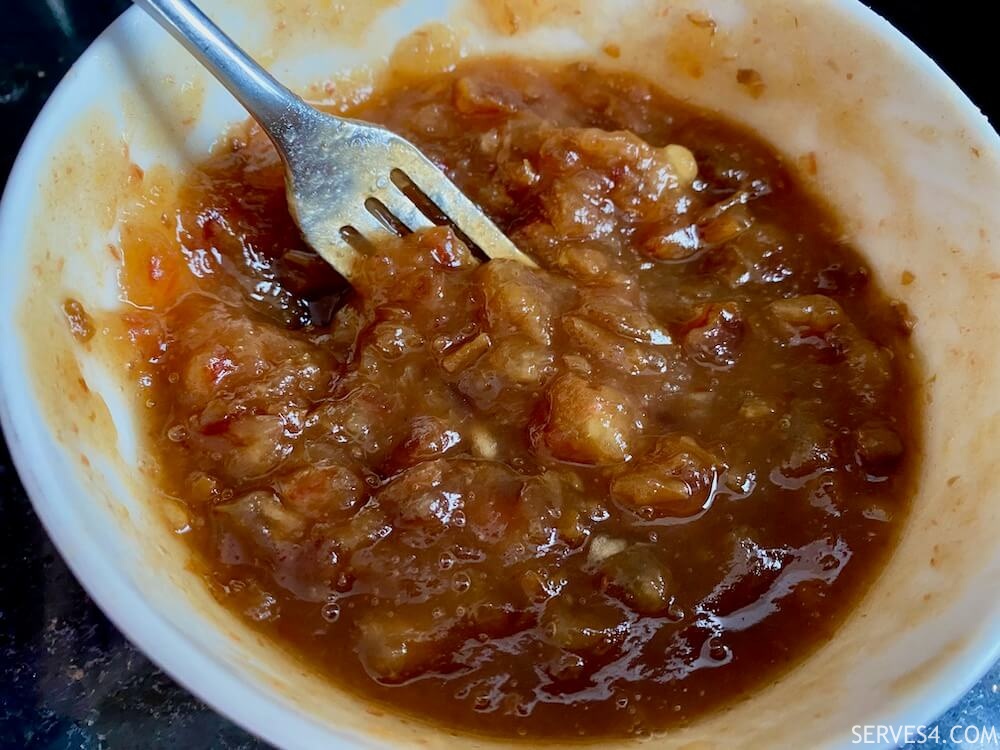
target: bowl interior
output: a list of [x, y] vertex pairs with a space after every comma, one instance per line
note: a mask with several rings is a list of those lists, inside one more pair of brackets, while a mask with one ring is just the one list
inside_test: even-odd
[[[497, 53], [590, 60], [640, 73], [674, 94], [754, 126], [793, 162], [816, 163], [815, 174], [802, 174], [845, 217], [849, 234], [874, 265], [886, 290], [906, 303], [917, 319], [916, 346], [922, 357], [926, 452], [911, 520], [886, 569], [836, 637], [789, 674], [729, 709], [650, 742], [664, 748], [849, 745], [853, 725], [876, 723], [922, 723], [943, 709], [999, 655], [1000, 607], [994, 583], [1000, 572], [1000, 513], [991, 473], [1000, 431], [996, 390], [1000, 374], [1000, 243], [1000, 142], [983, 118], [937, 68], [859, 2], [802, 3], [791, 0], [632, 0], [615, 4], [593, 0], [365, 1], [269, 0], [205, 0], [205, 9], [278, 76], [312, 100], [362, 94], [389, 60], [422, 68], [447, 66], [462, 56]], [[16, 462], [41, 518], [74, 571], [102, 607], [135, 643], [195, 693], [251, 730], [283, 746], [495, 746], [495, 740], [463, 738], [375, 708], [335, 689], [219, 607], [190, 568], [175, 505], [155, 492], [135, 428], [143, 397], [123, 387], [121, 349], [112, 332], [83, 345], [71, 338], [61, 307], [70, 296], [94, 312], [119, 306], [116, 220], [143, 185], [141, 172], [182, 168], [200, 159], [225, 128], [246, 116], [221, 87], [145, 16], [132, 9], [98, 40], [66, 78], [36, 124], [12, 174], [0, 213], [3, 422]], [[736, 80], [743, 67], [759, 71], [767, 89], [755, 99]]]

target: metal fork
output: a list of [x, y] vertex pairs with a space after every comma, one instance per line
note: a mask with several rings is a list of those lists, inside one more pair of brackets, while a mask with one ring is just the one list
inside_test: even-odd
[[175, 37], [239, 100], [273, 141], [285, 166], [287, 199], [291, 212], [308, 244], [350, 282], [360, 256], [359, 248], [376, 246], [382, 238], [445, 223], [452, 225], [463, 238], [490, 258], [511, 258], [535, 267], [473, 202], [411, 143], [381, 127], [319, 111], [286, 88], [245, 53], [189, 0], [133, 0]]

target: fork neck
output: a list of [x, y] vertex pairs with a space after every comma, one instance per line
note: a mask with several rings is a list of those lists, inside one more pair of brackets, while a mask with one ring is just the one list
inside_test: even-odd
[[148, 13], [191, 53], [234, 95], [268, 134], [280, 150], [287, 153], [295, 136], [294, 130], [317, 112], [265, 70], [217, 26], [191, 0], [132, 0]]

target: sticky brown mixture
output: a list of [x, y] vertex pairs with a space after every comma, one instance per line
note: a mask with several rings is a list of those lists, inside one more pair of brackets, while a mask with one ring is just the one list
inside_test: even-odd
[[217, 599], [337, 682], [389, 707], [471, 731], [532, 738], [623, 736], [664, 729], [763, 686], [830, 636], [882, 563], [903, 520], [917, 447], [905, 315], [877, 288], [862, 257], [843, 241], [830, 214], [796, 182], [773, 150], [747, 131], [676, 102], [641, 80], [588, 68], [493, 60], [467, 63], [453, 74], [386, 84], [351, 114], [385, 124], [419, 144], [544, 269], [536, 271], [512, 261], [480, 262], [446, 227], [421, 232], [377, 248], [350, 289], [302, 243], [285, 207], [281, 170], [267, 141], [252, 129], [233, 134], [172, 194], [154, 195], [123, 227], [124, 281], [135, 307], [125, 316], [150, 402], [151, 445], [167, 492], [186, 504], [190, 538]]

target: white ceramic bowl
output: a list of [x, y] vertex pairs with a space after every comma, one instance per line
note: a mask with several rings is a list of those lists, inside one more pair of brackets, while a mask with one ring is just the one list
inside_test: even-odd
[[[925, 369], [925, 459], [912, 518], [888, 566], [835, 638], [783, 678], [728, 710], [649, 742], [658, 748], [850, 746], [856, 724], [920, 724], [940, 713], [1000, 656], [1000, 500], [993, 471], [1000, 458], [1000, 211], [1000, 141], [976, 109], [931, 61], [877, 16], [853, 0], [627, 0], [515, 0], [441, 1], [205, 0], [206, 9], [280, 77], [316, 99], [326, 89], [308, 86], [353, 70], [352, 86], [363, 86], [400, 39], [429, 21], [446, 22], [453, 34], [432, 33], [438, 63], [452, 55], [497, 51], [597, 60], [643, 73], [674, 93], [753, 125], [792, 159], [812, 154], [816, 160], [815, 188], [828, 196], [892, 293], [907, 302], [919, 321], [915, 336]], [[117, 305], [116, 218], [137, 187], [132, 164], [178, 168], [199, 158], [227, 125], [244, 117], [239, 108], [173, 41], [134, 9], [117, 21], [74, 66], [39, 117], [13, 169], [0, 212], [0, 311], [3, 424], [13, 455], [39, 516], [76, 575], [112, 620], [157, 663], [197, 695], [256, 734], [285, 747], [491, 747], [504, 743], [464, 738], [371, 708], [314, 676], [221, 608], [187, 565], [188, 553], [153, 490], [135, 438], [133, 416], [142, 405], [123, 383], [115, 349], [102, 334], [85, 346], [73, 342], [60, 308], [67, 295], [96, 311]], [[735, 83], [738, 68], [755, 68], [768, 88], [757, 100]], [[714, 33], [688, 16], [706, 12], [718, 24]], [[617, 60], [602, 51], [609, 43], [621, 47]]]

